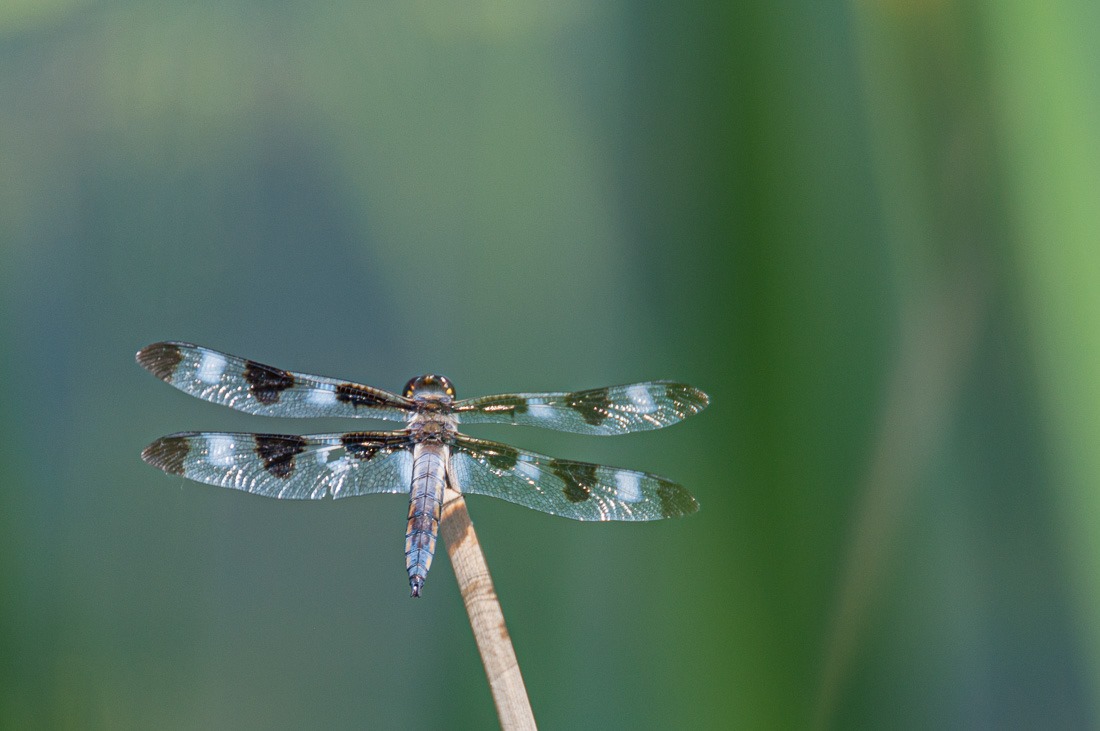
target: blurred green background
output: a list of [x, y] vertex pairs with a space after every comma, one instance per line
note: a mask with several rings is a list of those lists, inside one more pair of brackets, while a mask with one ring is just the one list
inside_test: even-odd
[[254, 419], [182, 396], [135, 366], [132, 353], [156, 339], [186, 339], [276, 365], [397, 389], [415, 373], [445, 372], [464, 396], [515, 390], [564, 390], [655, 378], [683, 379], [712, 394], [708, 411], [672, 429], [607, 440], [489, 426], [472, 431], [545, 453], [654, 471], [686, 484], [703, 506], [690, 518], [645, 525], [581, 525], [483, 498], [470, 502], [538, 719], [544, 728], [1083, 727], [1100, 724], [1100, 50], [1100, 6], [1092, 0], [820, 3], [624, 2], [145, 3], [54, 0], [0, 4], [0, 727], [18, 729], [486, 728], [496, 723], [492, 702], [447, 558], [437, 560], [421, 601], [410, 600], [403, 564], [404, 497], [287, 504], [169, 478], [139, 461], [141, 447], [163, 433], [192, 429], [320, 432], [350, 424]]

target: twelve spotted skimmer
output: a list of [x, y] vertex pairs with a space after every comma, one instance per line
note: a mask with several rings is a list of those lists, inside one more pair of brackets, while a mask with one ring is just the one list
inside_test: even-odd
[[144, 348], [135, 355], [139, 364], [166, 382], [190, 395], [252, 414], [282, 417], [363, 417], [406, 422], [402, 430], [300, 435], [206, 432], [183, 432], [159, 438], [143, 450], [142, 459], [163, 471], [198, 481], [280, 499], [316, 499], [378, 493], [410, 493], [405, 556], [412, 596], [419, 596], [434, 555], [445, 486], [462, 493], [493, 496], [543, 512], [583, 521], [647, 521], [694, 513], [699, 504], [683, 487], [653, 474], [575, 461], [560, 460], [458, 432], [459, 423], [502, 423], [534, 426], [590, 435], [612, 435], [666, 427], [700, 411], [708, 404], [708, 395], [688, 385], [658, 381], [573, 392], [507, 394], [456, 400], [453, 385], [443, 376], [425, 375], [410, 379], [401, 395], [342, 380], [287, 371], [188, 343], [163, 341]]

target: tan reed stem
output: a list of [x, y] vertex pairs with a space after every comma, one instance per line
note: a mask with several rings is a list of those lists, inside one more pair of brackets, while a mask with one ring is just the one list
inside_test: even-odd
[[515, 729], [535, 729], [536, 725], [518, 663], [486, 562], [462, 495], [448, 486], [445, 495], [440, 526], [440, 533], [445, 543], [488, 679], [502, 728], [508, 731]]

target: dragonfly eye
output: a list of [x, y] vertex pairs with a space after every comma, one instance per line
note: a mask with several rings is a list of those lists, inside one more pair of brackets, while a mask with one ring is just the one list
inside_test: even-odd
[[450, 381], [445, 377], [432, 374], [412, 378], [406, 385], [403, 394], [407, 398], [421, 398], [435, 396], [446, 396], [454, 399], [455, 391]]

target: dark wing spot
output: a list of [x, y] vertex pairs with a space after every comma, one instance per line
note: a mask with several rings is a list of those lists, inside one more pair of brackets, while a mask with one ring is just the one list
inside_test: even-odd
[[178, 436], [162, 437], [147, 446], [142, 452], [141, 457], [145, 462], [170, 474], [183, 475], [185, 471], [184, 462], [190, 450], [189, 442], [186, 438]]
[[575, 482], [567, 481], [564, 488], [563, 493], [570, 502], [576, 503], [583, 502], [589, 499], [591, 495], [587, 487]]
[[163, 381], [170, 382], [178, 365], [183, 360], [184, 354], [176, 344], [162, 342], [150, 345], [140, 350], [136, 355], [137, 362]]
[[255, 451], [263, 461], [265, 469], [273, 475], [280, 478], [288, 478], [293, 472], [295, 468], [295, 456], [303, 452], [306, 444], [305, 439], [299, 436], [285, 435], [270, 435], [258, 434], [254, 437], [256, 444]]
[[374, 458], [383, 447], [375, 443], [369, 443], [365, 441], [364, 436], [358, 433], [346, 433], [341, 438], [342, 445], [349, 455], [357, 459], [368, 461]]
[[485, 460], [494, 468], [501, 471], [508, 471], [515, 467], [518, 459], [518, 450], [502, 445], [501, 447], [495, 448], [491, 451], [483, 451], [482, 454]]
[[387, 405], [387, 401], [380, 395], [369, 389], [354, 383], [341, 383], [336, 386], [336, 396], [337, 400], [348, 403], [355, 407], [364, 406], [382, 406]]
[[670, 384], [665, 386], [665, 398], [676, 406], [677, 411], [684, 416], [697, 414], [709, 405], [709, 396], [699, 389], [683, 384]]
[[664, 518], [681, 516], [696, 512], [698, 508], [698, 504], [692, 495], [680, 485], [661, 480], [657, 488], [657, 494], [661, 507], [661, 513]]
[[584, 463], [570, 463], [556, 462], [551, 465], [551, 471], [564, 482], [563, 494], [570, 502], [577, 503], [586, 501], [591, 497], [592, 487], [597, 482], [596, 473], [597, 465]]
[[583, 391], [567, 394], [564, 399], [566, 405], [577, 412], [587, 424], [594, 426], [600, 426], [608, 417], [609, 411], [612, 404], [607, 389], [592, 389], [594, 390]]
[[243, 376], [250, 385], [250, 390], [254, 397], [261, 403], [267, 405], [273, 404], [279, 401], [281, 392], [294, 386], [294, 378], [289, 372], [247, 360]]

